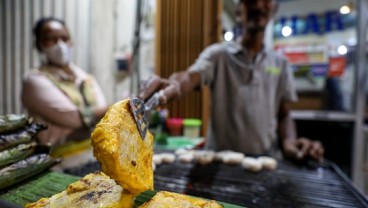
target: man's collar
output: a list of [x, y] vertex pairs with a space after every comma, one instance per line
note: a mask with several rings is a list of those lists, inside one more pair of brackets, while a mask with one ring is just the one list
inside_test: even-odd
[[[247, 53], [247, 49], [243, 47], [240, 43], [232, 41], [231, 42], [227, 42], [225, 43], [226, 49], [229, 53], [233, 54], [237, 54], [241, 52]], [[267, 55], [268, 53], [270, 51], [266, 49], [266, 47], [262, 47], [264, 48], [257, 54], [262, 54]]]
[[247, 50], [246, 49], [242, 47], [239, 43], [235, 42], [227, 42], [225, 43], [226, 49], [229, 53], [236, 54], [242, 52], [243, 50]]

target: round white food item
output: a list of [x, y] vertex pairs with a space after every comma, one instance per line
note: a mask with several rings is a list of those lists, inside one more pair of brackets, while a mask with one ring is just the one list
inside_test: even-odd
[[223, 155], [223, 160], [222, 158], [223, 163], [233, 165], [241, 164], [245, 156], [243, 153], [237, 152], [228, 152]]
[[254, 172], [260, 172], [258, 171], [262, 170], [262, 165], [261, 161], [255, 158], [249, 157], [245, 157], [242, 162], [242, 164], [241, 164], [244, 169], [247, 170]]
[[213, 161], [215, 154], [213, 151], [201, 150], [194, 152], [194, 157], [199, 164], [204, 165], [211, 163]]
[[234, 152], [229, 150], [223, 150], [225, 151], [220, 151], [215, 153], [214, 160], [218, 162], [223, 162], [223, 159], [224, 155], [228, 154], [229, 153]]
[[194, 154], [190, 152], [188, 152], [183, 154], [182, 154], [178, 156], [178, 160], [183, 163], [191, 163], [194, 159]]
[[175, 154], [171, 153], [162, 153], [160, 154], [162, 158], [162, 162], [165, 163], [172, 163], [174, 162], [176, 157]]
[[262, 166], [264, 169], [271, 170], [275, 170], [277, 167], [277, 160], [271, 157], [261, 156], [263, 157], [259, 157], [258, 160], [260, 160], [262, 164]]
[[162, 158], [161, 154], [154, 154], [152, 158], [152, 160], [156, 165], [160, 165], [162, 162]]
[[176, 155], [180, 155], [188, 152], [190, 150], [188, 150], [184, 148], [180, 148], [176, 150], [175, 153]]

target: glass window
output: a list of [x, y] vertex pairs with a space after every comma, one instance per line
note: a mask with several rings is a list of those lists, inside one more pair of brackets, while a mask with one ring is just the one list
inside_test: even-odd
[[291, 64], [294, 73], [299, 99], [297, 103], [293, 104], [293, 109], [304, 110], [327, 110], [347, 112], [353, 112], [354, 63], [356, 40], [356, 21], [357, 17], [356, 6], [356, 1], [334, 0], [300, 0], [296, 1], [280, 1], [278, 14], [275, 19], [273, 31], [274, 47], [286, 56]]

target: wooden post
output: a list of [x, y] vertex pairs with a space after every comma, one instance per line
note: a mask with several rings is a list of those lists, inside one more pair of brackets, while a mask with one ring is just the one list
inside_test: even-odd
[[[194, 63], [203, 49], [209, 45], [219, 41], [221, 32], [220, 19], [222, 8], [222, 0], [157, 0], [156, 33], [156, 73], [164, 78], [168, 78], [172, 73], [186, 70], [190, 65]], [[169, 104], [168, 107], [170, 113], [170, 117], [195, 118], [201, 118], [203, 121], [203, 134], [208, 126], [209, 110], [210, 102], [208, 89], [205, 89], [201, 92], [194, 92], [176, 102]]]

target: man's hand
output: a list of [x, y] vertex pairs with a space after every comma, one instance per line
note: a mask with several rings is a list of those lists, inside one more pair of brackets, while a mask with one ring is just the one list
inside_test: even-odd
[[182, 71], [183, 72], [178, 72], [171, 75], [169, 79], [164, 79], [160, 77], [155, 75], [150, 77], [148, 80], [141, 82], [141, 88], [140, 92], [139, 97], [145, 100], [151, 97], [155, 92], [159, 92], [160, 98], [160, 105], [168, 104], [166, 103], [176, 100], [182, 96], [194, 90], [200, 86], [201, 80], [200, 74], [198, 72]]
[[298, 139], [286, 139], [283, 143], [284, 152], [286, 156], [292, 159], [298, 160], [302, 160], [308, 157], [309, 157], [319, 162], [322, 162], [323, 160], [324, 149], [322, 145], [319, 141], [312, 141], [308, 139], [304, 138], [300, 138]]
[[160, 105], [163, 105], [173, 100], [175, 100], [179, 98], [181, 94], [180, 85], [176, 80], [170, 80], [164, 79], [156, 75], [153, 75], [146, 80], [141, 82], [141, 87], [139, 95], [139, 97], [145, 100], [151, 97], [155, 92], [159, 92], [160, 98]]

